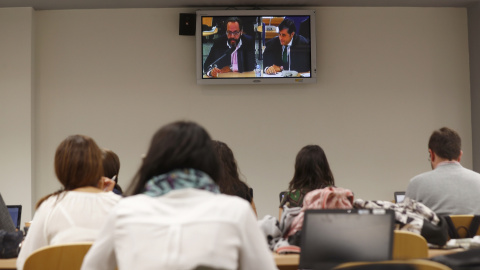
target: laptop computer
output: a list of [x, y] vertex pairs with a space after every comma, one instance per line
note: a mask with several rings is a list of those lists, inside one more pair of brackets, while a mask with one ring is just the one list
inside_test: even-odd
[[301, 234], [301, 246], [299, 269], [331, 269], [340, 264], [345, 262], [362, 261], [380, 261], [392, 259], [394, 221], [394, 213], [392, 210], [376, 209], [371, 210], [363, 209], [339, 210], [341, 209], [325, 209], [323, 210], [307, 210], [304, 217], [303, 228]]
[[7, 207], [13, 222], [16, 229], [20, 230], [21, 220], [22, 206], [20, 205], [7, 205]]
[[399, 203], [403, 202], [403, 201], [405, 197], [405, 192], [403, 191], [396, 191], [398, 192], [394, 192], [395, 203]]

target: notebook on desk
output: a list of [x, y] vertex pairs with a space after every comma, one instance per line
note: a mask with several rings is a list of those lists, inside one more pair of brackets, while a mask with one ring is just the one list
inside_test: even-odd
[[8, 210], [13, 221], [14, 225], [17, 229], [20, 229], [21, 221], [22, 206], [20, 205], [7, 205]]
[[341, 263], [356, 261], [379, 261], [392, 259], [394, 220], [394, 212], [391, 210], [377, 209], [371, 210], [329, 210], [307, 210], [305, 213], [301, 237], [301, 246], [299, 269], [313, 269], [317, 270], [330, 269]]

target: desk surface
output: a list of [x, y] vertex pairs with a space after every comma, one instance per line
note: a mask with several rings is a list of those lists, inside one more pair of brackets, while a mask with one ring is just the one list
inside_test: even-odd
[[11, 258], [13, 259], [0, 259], [0, 269], [3, 269], [16, 270], [16, 263], [17, 259], [15, 258]]
[[[276, 264], [279, 268], [281, 270], [293, 269], [297, 269], [299, 262], [299, 254], [281, 254], [273, 253], [273, 256]], [[456, 249], [429, 249], [428, 254], [428, 258], [429, 258], [440, 255], [445, 255], [454, 253], [464, 251], [464, 249], [458, 248]]]

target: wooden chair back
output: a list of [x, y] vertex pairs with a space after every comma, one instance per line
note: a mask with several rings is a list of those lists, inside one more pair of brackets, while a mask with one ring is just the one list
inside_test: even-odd
[[334, 269], [351, 270], [357, 270], [380, 269], [403, 269], [398, 266], [405, 266], [405, 269], [409, 269], [413, 268], [417, 270], [452, 270], [447, 266], [437, 262], [426, 260], [418, 259], [413, 260], [398, 260], [375, 262], [354, 262], [344, 263], [334, 268]]
[[[452, 222], [453, 226], [453, 228], [449, 226], [450, 228], [448, 229], [452, 229], [456, 231], [458, 235], [458, 238], [470, 238], [476, 235], [480, 235], [480, 227], [476, 228], [471, 228], [472, 221], [474, 216], [472, 215], [451, 215], [449, 216]], [[470, 235], [469, 230], [471, 229], [476, 232], [472, 232], [473, 235]]]
[[91, 242], [86, 242], [84, 243], [75, 243], [58, 245], [43, 247], [33, 252], [26, 260], [23, 269], [26, 270], [60, 270], [64, 269], [75, 270], [80, 270], [84, 257], [90, 248], [92, 244]]
[[393, 260], [419, 259], [426, 258], [428, 257], [428, 245], [426, 239], [422, 236], [418, 234], [406, 231], [395, 230], [394, 233]]

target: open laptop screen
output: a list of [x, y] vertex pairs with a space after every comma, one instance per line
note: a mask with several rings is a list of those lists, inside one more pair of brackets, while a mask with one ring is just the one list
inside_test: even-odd
[[394, 212], [391, 210], [377, 209], [371, 210], [307, 210], [305, 214], [301, 238], [301, 249], [299, 269], [329, 269], [344, 262], [359, 261], [372, 261], [391, 260], [392, 256], [394, 221]]
[[13, 221], [14, 225], [17, 229], [20, 229], [21, 222], [21, 218], [22, 206], [20, 205], [7, 205], [8, 210]]
[[394, 192], [395, 202], [395, 203], [399, 203], [403, 202], [403, 201], [405, 197], [405, 192], [403, 191], [396, 191], [398, 192]]

